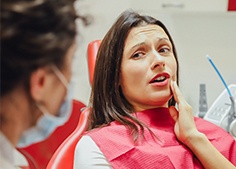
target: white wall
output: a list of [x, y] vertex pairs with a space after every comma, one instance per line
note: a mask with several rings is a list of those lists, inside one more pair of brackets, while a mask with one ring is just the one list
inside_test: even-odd
[[[147, 1], [133, 0], [82, 0], [75, 4], [80, 12], [89, 14], [93, 16], [93, 22], [89, 27], [84, 27], [78, 22], [80, 37], [78, 44], [78, 48], [74, 62], [73, 68], [74, 74], [73, 79], [76, 83], [75, 90], [75, 98], [87, 104], [89, 99], [90, 91], [90, 86], [88, 78], [87, 62], [86, 53], [88, 43], [96, 39], [102, 39], [105, 34], [121, 12], [128, 8], [132, 8], [146, 14], [151, 15], [165, 23], [173, 37], [176, 46], [180, 64], [180, 86], [187, 101], [192, 105], [195, 112], [198, 112], [199, 100], [199, 85], [202, 83], [206, 83], [208, 107], [211, 105], [224, 88], [224, 86], [204, 55], [209, 54], [226, 80], [228, 84], [236, 83], [236, 51], [236, 12], [226, 12], [227, 7], [225, 3], [222, 8], [222, 2], [227, 2], [221, 0], [219, 4], [221, 8], [216, 7], [210, 9], [216, 9], [216, 11], [211, 10], [207, 13], [207, 9], [200, 8], [194, 12], [184, 9], [170, 10], [166, 11], [158, 8], [160, 10], [155, 10], [156, 1], [152, 0]], [[218, 10], [223, 8], [223, 10]]]

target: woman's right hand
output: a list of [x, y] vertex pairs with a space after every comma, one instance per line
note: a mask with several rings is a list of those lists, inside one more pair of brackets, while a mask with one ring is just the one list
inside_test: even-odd
[[228, 169], [236, 169], [236, 167], [230, 162], [215, 148], [204, 134], [198, 131], [195, 124], [194, 117], [192, 111], [192, 107], [187, 103], [179, 89], [175, 81], [171, 83], [171, 88], [174, 98], [176, 101], [178, 105], [178, 110], [173, 106], [169, 107], [170, 114], [174, 120], [175, 124], [174, 131], [178, 140], [179, 140], [189, 148], [196, 156], [200, 161], [204, 167], [206, 169], [223, 169], [221, 168]]
[[192, 108], [187, 102], [184, 98], [179, 88], [176, 83], [172, 81], [171, 84], [171, 89], [175, 100], [178, 106], [178, 110], [173, 106], [170, 107], [169, 110], [172, 117], [176, 123], [175, 124], [174, 131], [178, 140], [179, 140], [185, 144], [188, 144], [192, 137], [194, 137], [200, 134], [201, 134], [197, 129], [194, 121], [194, 117], [193, 115]]

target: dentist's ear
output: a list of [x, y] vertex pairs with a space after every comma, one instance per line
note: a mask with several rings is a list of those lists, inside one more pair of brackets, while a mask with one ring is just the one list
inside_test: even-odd
[[48, 71], [47, 72], [46, 68], [40, 68], [36, 70], [30, 75], [29, 83], [30, 87], [30, 92], [31, 96], [35, 101], [39, 101], [42, 100], [43, 97], [45, 92], [46, 92], [47, 83], [47, 79]]

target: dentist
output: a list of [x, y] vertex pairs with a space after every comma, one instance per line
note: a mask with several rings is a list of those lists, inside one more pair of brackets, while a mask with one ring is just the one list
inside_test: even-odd
[[0, 131], [0, 142], [1, 146], [0, 157], [0, 166], [7, 169], [16, 168], [13, 153], [16, 146], [19, 145], [26, 146], [39, 141], [43, 140], [48, 136], [59, 126], [65, 123], [68, 119], [70, 115], [72, 106], [71, 87], [70, 83], [71, 75], [71, 66], [76, 46], [75, 40], [76, 32], [76, 27], [75, 20], [78, 17], [74, 8], [74, 0], [20, 0], [12, 0], [1, 2], [1, 97], [0, 122], [1, 126]]

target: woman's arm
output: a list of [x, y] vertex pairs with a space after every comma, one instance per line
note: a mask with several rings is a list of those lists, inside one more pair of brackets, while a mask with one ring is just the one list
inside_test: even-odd
[[93, 140], [88, 136], [83, 136], [78, 143], [75, 150], [74, 163], [74, 169], [110, 169], [112, 168], [108, 161], [107, 161], [105, 157], [99, 148]]
[[198, 131], [195, 124], [191, 106], [186, 102], [181, 93], [176, 83], [177, 82], [173, 82], [171, 86], [171, 89], [175, 99], [178, 105], [178, 112], [174, 106], [170, 107], [170, 113], [173, 119], [176, 121], [175, 126], [175, 133], [177, 138], [183, 143], [191, 149], [192, 151], [200, 161], [204, 167], [204, 168], [209, 169], [235, 169], [236, 167], [231, 163], [215, 148], [204, 134]]

